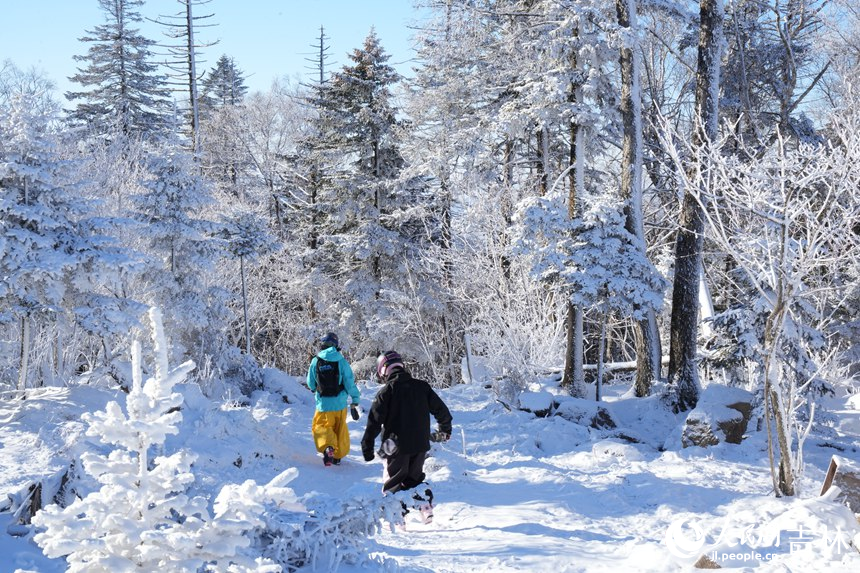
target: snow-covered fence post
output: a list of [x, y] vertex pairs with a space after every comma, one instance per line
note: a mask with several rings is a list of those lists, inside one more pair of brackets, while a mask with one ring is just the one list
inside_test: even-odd
[[469, 334], [464, 334], [465, 355], [467, 370], [468, 375], [470, 384], [474, 382], [471, 364], [471, 342]]

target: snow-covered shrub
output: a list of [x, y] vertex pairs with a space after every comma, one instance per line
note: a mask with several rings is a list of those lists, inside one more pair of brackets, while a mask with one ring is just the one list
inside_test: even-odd
[[267, 492], [252, 482], [224, 488], [214, 502], [214, 515], [210, 515], [208, 500], [185, 493], [195, 479], [191, 469], [196, 456], [186, 451], [149, 458], [151, 451], [162, 448], [168, 434], [177, 434], [183, 399], [173, 388], [194, 368], [193, 362], [185, 362], [176, 369], [168, 370], [167, 349], [159, 310], [153, 308], [150, 312], [156, 361], [154, 377], [142, 382], [141, 347], [136, 341], [132, 348], [133, 386], [126, 400], [126, 411], [116, 402], [110, 402], [104, 411], [82, 417], [89, 426], [86, 434], [118, 447], [106, 455], [87, 453], [81, 456], [84, 470], [101, 484], [101, 488], [63, 508], [56, 505], [49, 506], [35, 516], [32, 522], [42, 530], [33, 537], [49, 557], [66, 556], [70, 571], [197, 571], [203, 568], [214, 571], [279, 571], [280, 567], [242, 552], [251, 544], [245, 533], [261, 524], [262, 500]]
[[509, 409], [518, 407], [519, 396], [526, 390], [527, 386], [526, 381], [522, 374], [517, 369], [510, 371], [505, 368], [505, 373], [499, 376], [495, 376], [491, 384], [492, 391], [495, 395], [497, 400]]
[[219, 352], [214, 355], [207, 354], [204, 359], [209, 366], [209, 370], [204, 378], [197, 378], [202, 387], [206, 388], [210, 397], [224, 397], [215, 393], [217, 388], [223, 388], [225, 392], [236, 391], [245, 396], [249, 396], [252, 392], [262, 387], [262, 372], [254, 356], [242, 352], [239, 348], [223, 343]]
[[266, 528], [261, 532], [263, 556], [283, 566], [285, 571], [292, 572], [308, 566], [315, 571], [336, 571], [343, 564], [361, 565], [372, 564], [378, 566], [385, 565], [369, 555], [367, 540], [379, 531], [385, 521], [392, 524], [400, 518], [401, 506], [398, 495], [372, 499], [339, 499], [327, 495], [314, 493], [302, 499], [308, 511], [301, 516], [288, 509], [269, 508], [265, 513]]
[[454, 316], [450, 317], [452, 332], [462, 331], [469, 336], [474, 379], [482, 379], [479, 370], [486, 372], [486, 377], [503, 376], [518, 379], [529, 379], [564, 363], [563, 351], [565, 338], [564, 320], [556, 320], [547, 317], [562, 317], [565, 310], [564, 301], [536, 282], [531, 275], [531, 267], [510, 254], [509, 222], [499, 213], [500, 189], [490, 196], [477, 198], [466, 207], [457, 234], [474, 238], [445, 253], [453, 275], [448, 291], [440, 296], [456, 302]]
[[[719, 370], [724, 370], [724, 378], [728, 384], [754, 390], [761, 387], [764, 374], [762, 369], [765, 327], [769, 313], [768, 302], [761, 297], [750, 297], [752, 304], [748, 307], [737, 305], [715, 315], [711, 322], [712, 335], [707, 344], [709, 352], [701, 362], [715, 373]], [[798, 305], [786, 320], [785, 334], [781, 337], [778, 351], [784, 376], [811, 381], [803, 386], [805, 391], [817, 396], [834, 393], [834, 386], [821, 376], [820, 356], [828, 343], [821, 331], [793, 318], [798, 316], [811, 323], [804, 305]]]

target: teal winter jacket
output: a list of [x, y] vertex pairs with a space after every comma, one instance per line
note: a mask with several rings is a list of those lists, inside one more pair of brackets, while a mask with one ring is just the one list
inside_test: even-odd
[[[321, 350], [311, 361], [307, 375], [307, 385], [315, 394], [316, 410], [322, 412], [343, 410], [347, 407], [348, 397], [352, 397], [352, 403], [358, 405], [360, 398], [360, 394], [355, 382], [354, 374], [349, 364], [336, 348], [328, 347]], [[338, 362], [338, 368], [341, 382], [344, 388], [338, 396], [324, 397], [317, 392], [316, 366], [318, 357], [331, 362]]]

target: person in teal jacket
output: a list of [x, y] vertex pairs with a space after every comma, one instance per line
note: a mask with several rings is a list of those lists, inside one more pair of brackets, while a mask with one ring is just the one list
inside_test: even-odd
[[340, 352], [338, 336], [330, 331], [320, 339], [321, 350], [312, 358], [307, 375], [307, 385], [315, 394], [315, 413], [312, 424], [312, 433], [317, 451], [322, 453], [324, 466], [338, 465], [343, 457], [349, 453], [350, 443], [346, 417], [347, 404], [351, 401], [351, 415], [355, 421], [359, 416], [358, 407], [360, 396], [351, 366]]

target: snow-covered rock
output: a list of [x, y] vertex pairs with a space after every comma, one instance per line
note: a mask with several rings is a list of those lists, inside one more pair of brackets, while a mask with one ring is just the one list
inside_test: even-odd
[[546, 391], [540, 391], [536, 392], [523, 392], [519, 397], [519, 409], [525, 411], [534, 413], [537, 417], [545, 417], [549, 415], [552, 409], [554, 403], [554, 399], [553, 395]]
[[597, 429], [611, 429], [617, 426], [608, 409], [598, 403], [591, 400], [569, 397], [563, 397], [559, 396], [556, 403], [555, 414], [569, 421], [585, 426], [591, 427]]
[[682, 447], [698, 446], [703, 447], [716, 445], [723, 441], [739, 445], [743, 437], [752, 411], [753, 395], [742, 389], [712, 384], [704, 390], [697, 406], [687, 417], [682, 435]]

